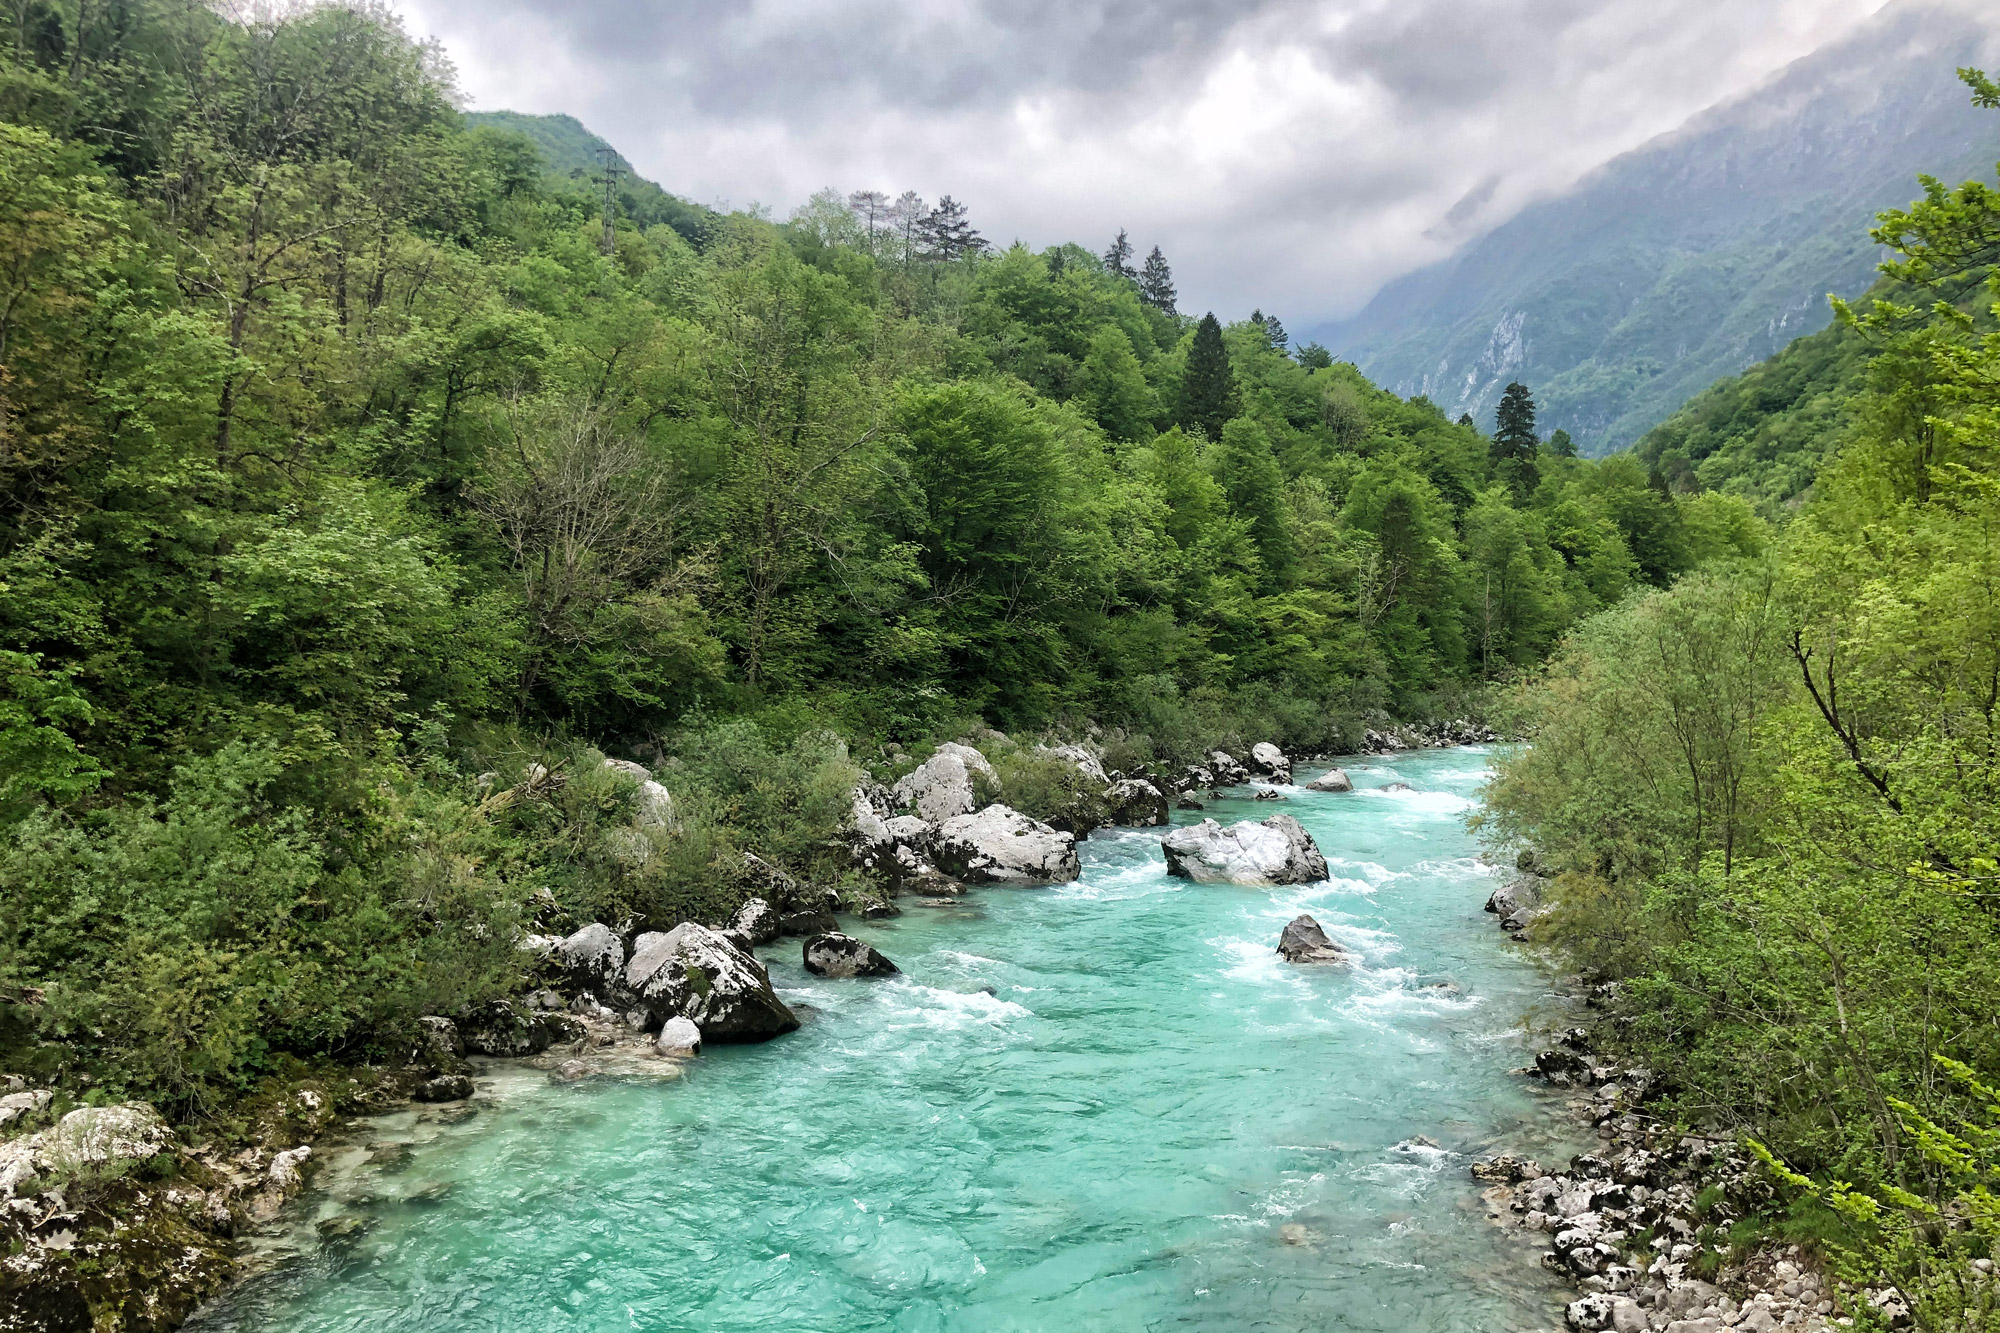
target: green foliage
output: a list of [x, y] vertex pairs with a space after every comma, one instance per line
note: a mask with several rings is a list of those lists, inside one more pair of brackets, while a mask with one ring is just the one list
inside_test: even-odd
[[[612, 192], [613, 244], [604, 254], [597, 140], [571, 119], [459, 113], [448, 66], [375, 5], [311, 5], [235, 17], [163, 0], [67, 7], [34, 2], [0, 16], [0, 848], [0, 1051], [8, 1068], [42, 1069], [208, 1113], [288, 1062], [394, 1052], [416, 1018], [501, 995], [525, 981], [514, 937], [604, 919], [659, 925], [728, 913], [750, 850], [827, 885], [846, 874], [835, 836], [864, 755], [993, 722], [1027, 735], [1099, 728], [1129, 765], [1183, 763], [1218, 744], [1340, 748], [1383, 711], [1461, 710], [1636, 581], [1666, 582], [1712, 552], [1756, 547], [1761, 529], [1742, 509], [1672, 492], [1634, 464], [1542, 459], [1540, 481], [1496, 473], [1483, 436], [1307, 347], [1289, 357], [1278, 321], [1180, 317], [1165, 256], [1099, 258], [1075, 245], [990, 252], [956, 202], [821, 192], [785, 223], [695, 208], [626, 173]], [[998, 755], [1026, 807], [1083, 826], [1098, 796], [1031, 746]], [[638, 822], [637, 794], [602, 755], [646, 755], [674, 796], [672, 823]]]
[[[1627, 983], [1627, 1031], [1675, 1089], [1681, 1114], [1745, 1135], [1795, 1202], [1779, 1231], [1817, 1238], [1855, 1285], [1896, 1284], [1911, 1300], [1921, 1328], [1990, 1328], [1996, 1292], [1968, 1264], [1993, 1257], [2000, 1234], [1993, 1208], [2000, 953], [1995, 947], [1993, 830], [2000, 816], [2000, 402], [2000, 282], [1991, 275], [2000, 198], [1975, 182], [1954, 190], [1928, 180], [1923, 201], [1884, 217], [1875, 235], [1898, 254], [1885, 268], [1899, 285], [1738, 383], [1721, 387], [1653, 437], [1663, 467], [1714, 427], [1733, 440], [1695, 464], [1697, 472], [1820, 413], [1832, 427], [1799, 515], [1767, 543], [1745, 500], [1725, 495], [1669, 504], [1601, 469], [1594, 483], [1620, 488], [1610, 508], [1642, 569], [1706, 560], [1706, 569], [1584, 621], [1520, 696], [1531, 745], [1506, 761], [1489, 795], [1493, 831], [1532, 844], [1560, 870], [1536, 932]], [[1743, 495], [1767, 500], [1802, 494], [1782, 451], [1735, 475]]]

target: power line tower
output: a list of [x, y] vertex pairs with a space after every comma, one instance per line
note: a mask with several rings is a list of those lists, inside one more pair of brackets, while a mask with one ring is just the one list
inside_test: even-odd
[[603, 169], [603, 202], [601, 252], [607, 256], [615, 253], [614, 204], [616, 182], [622, 173], [615, 150], [608, 145], [597, 150]]

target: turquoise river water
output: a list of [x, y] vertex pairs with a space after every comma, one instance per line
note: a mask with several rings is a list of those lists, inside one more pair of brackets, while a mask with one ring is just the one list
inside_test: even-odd
[[[1523, 1247], [1486, 1223], [1466, 1162], [1500, 1145], [1559, 1151], [1536, 1137], [1558, 1121], [1508, 1069], [1529, 1058], [1524, 1018], [1559, 1004], [1480, 909], [1494, 881], [1465, 825], [1487, 771], [1484, 751], [1460, 749], [1353, 762], [1357, 793], [1325, 796], [1287, 787], [1288, 803], [1210, 802], [1223, 821], [1292, 812], [1312, 831], [1333, 870], [1328, 883], [1272, 890], [1197, 885], [1166, 878], [1156, 832], [1102, 831], [1084, 844], [1082, 880], [1052, 889], [977, 889], [950, 907], [908, 906], [900, 918], [854, 926], [904, 969], [893, 979], [821, 981], [802, 971], [797, 940], [764, 950], [776, 987], [807, 1019], [801, 1031], [763, 1046], [712, 1048], [678, 1081], [600, 1079], [558, 1086], [539, 1073], [498, 1067], [466, 1112], [427, 1110], [384, 1119], [374, 1137], [410, 1145], [376, 1152], [297, 1205], [290, 1251], [197, 1320], [201, 1333], [556, 1333], [571, 1330], [954, 1330], [1377, 1330], [1414, 1333], [1551, 1328], [1561, 1297]], [[1292, 968], [1273, 953], [1282, 925], [1306, 910], [1361, 959], [1354, 968]]]

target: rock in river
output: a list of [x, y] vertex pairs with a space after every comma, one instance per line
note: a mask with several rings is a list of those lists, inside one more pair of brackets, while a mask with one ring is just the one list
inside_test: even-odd
[[1286, 961], [1298, 964], [1338, 963], [1347, 962], [1347, 952], [1329, 939], [1314, 918], [1309, 915], [1301, 914], [1285, 926], [1276, 950]]
[[667, 1056], [687, 1057], [699, 1054], [702, 1047], [702, 1034], [699, 1028], [692, 1020], [681, 1015], [665, 1020], [655, 1043], [657, 1053]]
[[938, 866], [948, 874], [969, 882], [1049, 883], [1074, 881], [1081, 872], [1072, 836], [1002, 805], [994, 804], [974, 814], [958, 815], [944, 821], [936, 836], [935, 855]]
[[755, 945], [769, 944], [780, 936], [780, 916], [770, 903], [761, 898], [751, 898], [743, 903], [732, 917], [729, 926], [730, 930], [739, 931]]
[[1333, 768], [1305, 785], [1307, 790], [1317, 792], [1352, 792], [1354, 788], [1351, 780], [1342, 768]]
[[643, 934], [636, 942], [624, 975], [626, 983], [646, 1013], [649, 1024], [663, 1024], [670, 1017], [683, 1016], [693, 1020], [706, 1040], [717, 1042], [758, 1042], [798, 1028], [799, 1020], [772, 991], [766, 972], [756, 959], [712, 930], [695, 923], [685, 923], [668, 932]]
[[838, 932], [829, 932], [807, 941], [803, 947], [803, 964], [807, 971], [822, 977], [838, 978], [893, 975], [900, 971], [894, 963], [866, 942]]
[[1109, 786], [1104, 794], [1113, 824], [1132, 826], [1159, 826], [1169, 823], [1170, 812], [1167, 797], [1152, 782], [1138, 779], [1123, 779]]
[[1211, 818], [1173, 831], [1161, 840], [1169, 874], [1201, 882], [1221, 882], [1256, 886], [1315, 882], [1327, 878], [1327, 864], [1312, 839], [1295, 818], [1281, 813], [1260, 822], [1242, 822], [1224, 828]]
[[1292, 779], [1292, 762], [1275, 744], [1268, 742], [1259, 742], [1252, 746], [1249, 767], [1254, 774], [1282, 783], [1290, 783]]

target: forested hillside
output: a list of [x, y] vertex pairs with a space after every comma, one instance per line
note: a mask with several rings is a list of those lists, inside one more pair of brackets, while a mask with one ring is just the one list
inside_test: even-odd
[[1991, 167], [1993, 130], [1966, 106], [1950, 71], [1986, 61], [1999, 34], [1987, 9], [1957, 0], [1898, 0], [1849, 37], [1813, 52], [1765, 86], [1609, 163], [1555, 198], [1539, 201], [1446, 261], [1390, 284], [1359, 316], [1316, 333], [1335, 351], [1399, 393], [1427, 393], [1451, 412], [1490, 413], [1509, 381], [1524, 380], [1538, 387], [1549, 425], [1567, 428], [1587, 456], [1625, 448], [1719, 376], [1732, 375], [1827, 324], [1827, 293], [1853, 298], [1869, 288], [1879, 256], [1865, 234], [1875, 211], [1905, 202], [1919, 171], [1956, 181]]
[[[1916, 205], [1884, 214], [1870, 237], [1893, 253], [1878, 299], [1836, 309], [1838, 325], [1695, 400], [1642, 446], [1679, 483], [1733, 488], [1793, 514], [1763, 556], [1716, 562], [1665, 591], [1644, 591], [1581, 625], [1518, 697], [1530, 746], [1505, 763], [1491, 795], [1493, 828], [1534, 847], [1543, 909], [1530, 931], [1618, 985], [1611, 1002], [1626, 1043], [1665, 1078], [1671, 1115], [1750, 1142], [1768, 1164], [1773, 1195], [1740, 1194], [1717, 1215], [1713, 1239], [1793, 1238], [1829, 1255], [1845, 1279], [1877, 1296], [1857, 1326], [1964, 1330], [1992, 1328], [2000, 1150], [2000, 965], [1994, 885], [2000, 869], [2000, 427], [2000, 193], [1975, 180], [1955, 188], [1929, 181]], [[1977, 106], [2000, 110], [2000, 85], [1966, 70]]]
[[[1331, 748], [1369, 717], [1424, 715], [1543, 655], [1576, 620], [1722, 553], [1755, 554], [1763, 529], [1739, 500], [1674, 495], [1628, 458], [1591, 465], [1538, 445], [1530, 416], [1500, 440], [1379, 390], [1314, 347], [1289, 356], [1276, 323], [1177, 312], [1166, 258], [1071, 246], [993, 251], [952, 200], [817, 197], [787, 224], [672, 209], [625, 188], [607, 247], [597, 193], [516, 132], [461, 117], [442, 63], [375, 10], [325, 6], [237, 24], [202, 6], [36, 2], [7, 11], [0, 101], [0, 680], [0, 1048], [6, 1067], [202, 1115], [291, 1061], [360, 1057], [520, 981], [516, 933], [600, 919], [664, 925], [731, 906], [747, 848], [831, 883], [833, 838], [855, 780], [983, 723], [1034, 736], [1092, 733], [1130, 771], [1245, 738]], [[634, 786], [596, 765], [597, 752], [643, 759], [671, 788], [677, 817], [643, 856], [630, 846]]]

